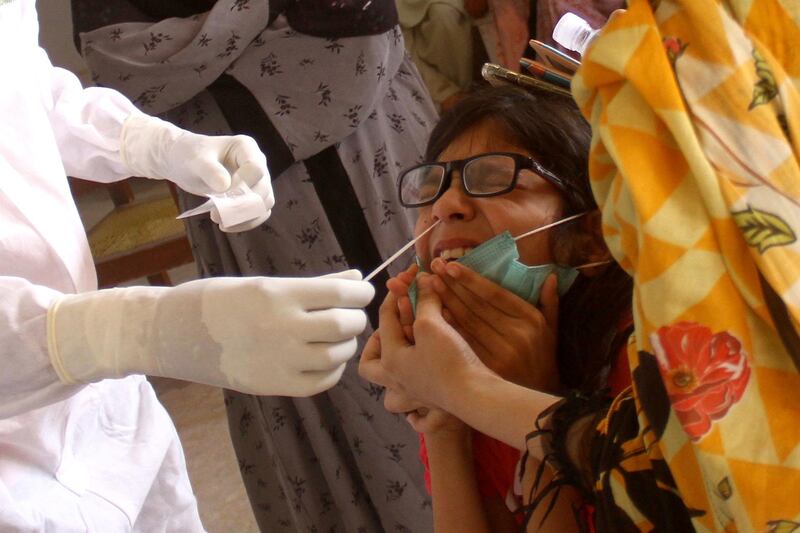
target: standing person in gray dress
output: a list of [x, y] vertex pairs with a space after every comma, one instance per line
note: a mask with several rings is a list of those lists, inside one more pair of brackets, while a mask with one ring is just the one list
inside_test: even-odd
[[[81, 50], [99, 84], [121, 90], [146, 112], [155, 113], [199, 133], [245, 133], [254, 137], [267, 156], [277, 202], [268, 224], [241, 234], [223, 234], [207, 219], [189, 219], [188, 231], [202, 275], [316, 275], [352, 267], [368, 272], [411, 238], [411, 222], [395, 198], [396, 171], [420, 160], [436, 114], [418, 73], [406, 55], [392, 0], [283, 0], [72, 0], [73, 16]], [[230, 428], [242, 475], [261, 530], [370, 532], [389, 531], [428, 532], [432, 527], [430, 504], [419, 465], [417, 436], [400, 420], [382, 408], [382, 391], [357, 377], [357, 361], [348, 367], [339, 386], [326, 393], [307, 399], [251, 396], [225, 391]], [[196, 206], [203, 200], [183, 195], [184, 209]], [[385, 273], [374, 281], [380, 293], [388, 277]]]

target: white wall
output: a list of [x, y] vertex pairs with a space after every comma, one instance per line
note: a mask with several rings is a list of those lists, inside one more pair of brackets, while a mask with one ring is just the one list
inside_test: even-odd
[[84, 84], [90, 84], [88, 69], [75, 48], [72, 36], [72, 22], [70, 0], [37, 0], [37, 7], [40, 25], [40, 43], [47, 51], [52, 63], [70, 70], [80, 77]]

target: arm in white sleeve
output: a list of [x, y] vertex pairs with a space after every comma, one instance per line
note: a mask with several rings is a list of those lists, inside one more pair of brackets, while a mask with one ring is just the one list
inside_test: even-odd
[[217, 278], [193, 281], [174, 288], [136, 287], [95, 291], [69, 296], [17, 277], [0, 277], [0, 420], [68, 398], [89, 382], [135, 374], [145, 374], [175, 378], [262, 395], [308, 396], [325, 390], [338, 383], [347, 361], [357, 352], [357, 337], [367, 325], [363, 309], [374, 295], [374, 289], [356, 270], [317, 278]]
[[68, 385], [61, 382], [51, 364], [47, 346], [47, 311], [62, 294], [46, 287], [34, 285], [20, 277], [0, 277], [0, 362], [0, 419], [12, 416], [62, 400], [72, 395], [84, 385]]
[[176, 287], [131, 287], [60, 296], [47, 312], [48, 349], [53, 367], [64, 383], [78, 383], [137, 374], [163, 376], [228, 388], [251, 394], [268, 395], [308, 396], [332, 387], [340, 379], [346, 363], [356, 353], [358, 336], [366, 327], [366, 316], [362, 309], [374, 297], [374, 288], [356, 270], [315, 278], [213, 278], [192, 281]]
[[247, 218], [230, 221], [214, 207], [212, 218], [225, 231], [240, 231], [260, 225], [269, 217], [274, 200], [266, 159], [255, 141], [245, 136], [210, 136], [197, 135], [138, 111], [126, 97], [115, 90], [97, 87], [83, 88], [76, 76], [66, 70], [52, 66], [44, 51], [39, 47], [36, 63], [49, 91], [43, 93], [44, 103], [67, 175], [99, 182], [111, 182], [133, 176], [170, 180], [187, 192], [199, 195], [222, 193], [243, 183], [251, 189], [249, 202], [255, 209]]
[[121, 137], [124, 121], [133, 114], [141, 114], [125, 96], [115, 90], [97, 87], [83, 88], [77, 77], [67, 70], [53, 66], [44, 50], [39, 48], [31, 67], [38, 69], [41, 82], [43, 103], [48, 115], [64, 166], [68, 175], [99, 182], [113, 182], [133, 175], [121, 158]]

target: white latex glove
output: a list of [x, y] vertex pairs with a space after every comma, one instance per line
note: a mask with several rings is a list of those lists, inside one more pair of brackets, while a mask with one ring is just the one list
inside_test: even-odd
[[173, 288], [137, 287], [105, 290], [76, 295], [64, 295], [48, 311], [48, 347], [52, 364], [61, 379], [66, 383], [87, 382], [139, 373], [188, 380], [260, 395], [308, 396], [324, 391], [336, 384], [357, 348], [356, 336], [364, 330], [367, 319], [363, 309], [375, 295], [372, 285], [361, 280], [361, 272], [352, 270], [320, 278], [216, 278], [193, 281]]
[[134, 175], [172, 181], [183, 190], [199, 196], [222, 193], [237, 188], [242, 181], [261, 199], [263, 205], [256, 204], [257, 211], [247, 221], [227, 226], [225, 220], [216, 207], [211, 210], [211, 218], [223, 231], [236, 232], [254, 228], [268, 219], [275, 202], [265, 157], [254, 140], [246, 135], [226, 136], [210, 136], [195, 134], [160, 119], [142, 114], [133, 114], [125, 121], [122, 132], [121, 151], [123, 160]]

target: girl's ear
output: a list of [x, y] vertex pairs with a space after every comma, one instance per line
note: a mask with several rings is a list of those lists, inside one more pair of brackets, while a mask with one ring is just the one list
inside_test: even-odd
[[[583, 217], [584, 233], [588, 238], [585, 246], [582, 260], [582, 264], [597, 263], [614, 260], [607, 246], [602, 233], [602, 213], [596, 209]], [[605, 270], [607, 265], [599, 265], [596, 267], [581, 269], [582, 274], [591, 277], [595, 276], [601, 273]], [[580, 266], [580, 264], [575, 264], [575, 266]]]
[[[574, 266], [580, 266], [584, 264], [613, 260], [602, 235], [601, 224], [601, 213], [595, 209], [572, 223], [568, 223], [562, 232], [558, 234], [554, 244], [554, 256], [558, 263]], [[603, 267], [582, 269], [582, 273], [590, 277], [603, 271]]]
[[597, 208], [583, 217], [583, 223], [585, 234], [591, 236], [591, 244], [588, 248], [586, 258], [587, 262], [597, 262], [613, 259], [604, 239], [602, 232], [602, 214]]

